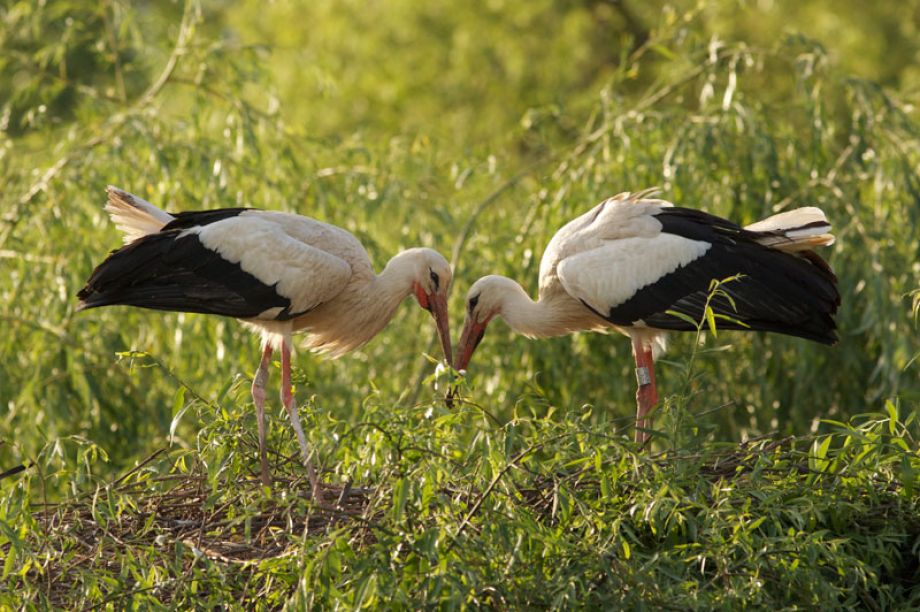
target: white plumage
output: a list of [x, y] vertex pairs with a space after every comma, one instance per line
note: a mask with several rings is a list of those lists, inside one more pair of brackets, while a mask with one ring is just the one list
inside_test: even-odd
[[[290, 299], [292, 312], [307, 312], [339, 295], [351, 280], [353, 267], [370, 269], [370, 261], [352, 236], [348, 233], [307, 218], [288, 214], [259, 211], [249, 211], [216, 223], [184, 230], [196, 234], [203, 245], [267, 285], [275, 287], [278, 293]], [[273, 308], [255, 318], [273, 320], [278, 314]], [[274, 253], [268, 258], [262, 245], [271, 244]]]
[[835, 240], [834, 236], [830, 234], [831, 226], [822, 211], [816, 207], [804, 207], [797, 209], [777, 214], [745, 227], [746, 231], [772, 233], [776, 234], [764, 236], [759, 242], [785, 252], [793, 253], [821, 246], [831, 246]]
[[126, 245], [99, 264], [79, 294], [81, 309], [120, 304], [163, 310], [195, 312], [236, 317], [263, 335], [263, 357], [252, 387], [258, 418], [262, 480], [269, 483], [265, 444], [264, 417], [264, 386], [273, 349], [282, 352], [282, 397], [296, 431], [314, 488], [318, 486], [290, 390], [290, 353], [293, 333], [307, 332], [307, 348], [337, 357], [368, 342], [390, 321], [399, 303], [411, 293], [434, 317], [446, 359], [452, 360], [446, 297], [452, 276], [449, 264], [438, 252], [423, 248], [410, 249], [394, 256], [378, 276], [366, 251], [353, 235], [338, 227], [295, 214], [242, 208], [168, 214], [141, 198], [109, 186], [106, 209], [124, 236]]
[[[710, 243], [666, 234], [653, 237], [633, 237], [607, 241], [595, 248], [576, 253], [558, 262], [555, 268], [558, 281], [569, 295], [584, 302], [596, 311], [604, 311], [627, 301], [641, 289], [699, 258], [711, 247]], [[619, 264], [614, 267], [606, 265], [614, 260]]]
[[780, 213], [744, 228], [717, 217], [652, 198], [652, 190], [609, 198], [561, 228], [550, 241], [541, 259], [538, 302], [532, 301], [518, 283], [502, 276], [490, 275], [475, 281], [467, 295], [467, 318], [458, 346], [457, 369], [465, 369], [491, 318], [502, 317], [514, 331], [534, 338], [612, 327], [631, 337], [639, 375], [637, 440], [644, 440], [645, 416], [657, 401], [652, 361], [666, 346], [666, 330], [689, 331], [697, 329], [685, 319], [702, 320], [711, 281], [741, 275], [739, 280], [722, 286], [734, 300], [717, 297], [709, 305], [720, 317], [721, 326], [729, 329], [774, 331], [829, 344], [837, 341], [833, 316], [839, 304], [836, 279], [827, 264], [809, 249], [834, 243], [824, 212], [812, 207]]
[[151, 204], [142, 198], [124, 192], [110, 185], [107, 190], [109, 199], [105, 207], [115, 225], [123, 234], [124, 244], [128, 244], [143, 236], [157, 232], [164, 226], [175, 219], [173, 216]]

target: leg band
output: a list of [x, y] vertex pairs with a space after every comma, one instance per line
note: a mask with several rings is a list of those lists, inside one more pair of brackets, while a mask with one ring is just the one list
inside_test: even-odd
[[649, 371], [647, 367], [644, 366], [636, 368], [636, 375], [639, 387], [645, 386], [651, 384], [651, 379]]

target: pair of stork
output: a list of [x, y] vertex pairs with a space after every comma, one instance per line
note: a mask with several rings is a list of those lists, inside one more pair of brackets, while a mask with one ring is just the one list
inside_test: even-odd
[[[644, 191], [611, 197], [562, 227], [551, 240], [541, 259], [538, 301], [533, 301], [515, 280], [495, 275], [482, 277], [471, 286], [466, 297], [466, 320], [457, 348], [456, 370], [465, 370], [491, 319], [502, 317], [515, 332], [537, 338], [612, 327], [631, 338], [638, 376], [636, 440], [647, 440], [648, 413], [658, 401], [652, 362], [665, 347], [666, 331], [694, 331], [709, 307], [725, 329], [772, 331], [831, 345], [837, 340], [834, 318], [840, 299], [832, 269], [811, 249], [834, 243], [826, 216], [814, 206], [781, 213], [743, 228], [727, 220], [696, 210], [677, 207]], [[336, 357], [363, 345], [383, 329], [403, 299], [411, 294], [433, 316], [446, 360], [453, 363], [447, 302], [453, 272], [445, 258], [429, 248], [412, 248], [394, 256], [379, 275], [356, 237], [338, 227], [296, 214], [245, 208], [169, 213], [138, 197], [110, 186], [106, 209], [124, 236], [125, 246], [111, 253], [93, 272], [79, 295], [79, 310], [117, 304], [162, 310], [233, 316], [262, 334], [262, 358], [251, 385], [257, 416], [262, 482], [271, 483], [265, 447], [265, 388], [273, 351], [281, 353], [281, 397], [295, 430], [315, 495], [319, 486], [293, 396], [291, 381], [292, 334], [307, 332], [306, 348]], [[738, 275], [739, 279], [711, 296], [711, 281]]]

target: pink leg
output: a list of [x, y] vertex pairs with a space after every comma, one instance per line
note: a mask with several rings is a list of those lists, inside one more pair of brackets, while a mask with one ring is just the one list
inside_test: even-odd
[[303, 459], [312, 488], [314, 500], [321, 501], [319, 483], [316, 472], [309, 459], [310, 453], [299, 418], [296, 405], [294, 400], [291, 379], [291, 350], [289, 338], [284, 338], [281, 351], [282, 357], [282, 400], [287, 410], [294, 428], [302, 451]]
[[637, 413], [636, 420], [635, 441], [640, 444], [646, 443], [649, 438], [649, 434], [641, 429], [649, 429], [652, 421], [646, 417], [658, 401], [658, 396], [655, 381], [652, 347], [645, 345], [640, 339], [633, 337], [633, 349], [636, 362], [636, 368], [638, 387], [636, 395], [637, 403]]
[[258, 435], [261, 470], [261, 478], [263, 485], [270, 486], [271, 482], [266, 453], [266, 434], [264, 404], [266, 395], [265, 388], [269, 375], [268, 366], [273, 352], [270, 344], [266, 344], [263, 348], [262, 357], [259, 367], [254, 377], [252, 387], [252, 395], [256, 408], [257, 413]]

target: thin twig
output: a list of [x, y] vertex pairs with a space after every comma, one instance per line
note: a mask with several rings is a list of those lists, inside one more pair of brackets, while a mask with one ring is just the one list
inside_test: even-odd
[[114, 488], [131, 476], [143, 468], [166, 451], [166, 448], [160, 448], [155, 451], [133, 468], [111, 483], [110, 487]]

